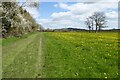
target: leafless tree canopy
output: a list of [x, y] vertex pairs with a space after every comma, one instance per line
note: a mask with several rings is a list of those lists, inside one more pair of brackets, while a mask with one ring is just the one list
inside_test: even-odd
[[[88, 18], [87, 18], [87, 20], [84, 22], [87, 23], [86, 25], [87, 25], [87, 27], [89, 28], [89, 32], [91, 29], [92, 28], [92, 31], [93, 31], [93, 28], [95, 24], [95, 31], [97, 32], [97, 31], [100, 31], [101, 30], [101, 28], [104, 28], [108, 26], [105, 26], [106, 23], [107, 21], [106, 21], [106, 17], [105, 15], [104, 12], [94, 12], [94, 14]], [[90, 23], [88, 24], [88, 23]]]

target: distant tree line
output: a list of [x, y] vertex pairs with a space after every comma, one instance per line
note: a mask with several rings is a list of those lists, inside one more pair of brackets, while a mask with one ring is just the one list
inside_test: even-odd
[[[87, 18], [86, 19], [85, 23], [87, 27], [89, 30], [89, 32], [93, 32], [93, 31], [97, 32], [101, 30], [103, 28], [107, 27], [106, 24], [107, 20], [106, 22], [106, 17], [104, 13], [102, 12], [93, 12], [95, 13], [91, 16], [90, 16]], [[95, 29], [95, 30], [94, 31], [94, 29]]]
[[1, 25], [0, 27], [2, 27], [2, 35], [3, 38], [17, 36], [21, 36], [30, 32], [36, 31], [40, 26], [40, 25], [36, 23], [36, 22], [28, 12], [24, 9], [23, 8], [22, 6], [18, 5], [18, 3], [16, 2], [3, 2], [1, 3], [0, 4], [0, 12], [2, 12], [2, 16], [1, 14], [0, 18], [2, 21], [2, 26]]

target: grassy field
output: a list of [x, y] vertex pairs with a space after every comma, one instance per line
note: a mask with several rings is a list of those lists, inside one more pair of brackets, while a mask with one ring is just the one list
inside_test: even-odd
[[[40, 37], [40, 33], [35, 33], [37, 34], [33, 33], [35, 34], [28, 35], [19, 39], [20, 38], [12, 38], [4, 40], [3, 41], [3, 57], [2, 55], [3, 61], [3, 73], [2, 73], [4, 78], [33, 78], [37, 77], [39, 66], [38, 60], [39, 56], [38, 57], [39, 53]], [[7, 42], [9, 41], [10, 43]]]
[[14, 38], [3, 40], [3, 57], [2, 55], [3, 61], [3, 77], [6, 78], [11, 78], [9, 77], [16, 78], [33, 78], [37, 77], [38, 78], [42, 77], [49, 78], [114, 78], [118, 77], [118, 33], [114, 32], [105, 32], [97, 33], [77, 32], [45, 32], [43, 33], [35, 33], [19, 39]]

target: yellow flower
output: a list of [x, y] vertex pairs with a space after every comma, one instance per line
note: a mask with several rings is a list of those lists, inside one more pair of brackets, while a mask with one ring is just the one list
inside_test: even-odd
[[107, 77], [104, 78], [107, 79]]
[[103, 74], [106, 75], [106, 73]]

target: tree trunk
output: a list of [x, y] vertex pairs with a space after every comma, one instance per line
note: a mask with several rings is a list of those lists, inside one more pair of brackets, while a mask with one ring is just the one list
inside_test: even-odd
[[99, 33], [101, 29], [101, 28], [99, 25]]
[[97, 23], [96, 26], [96, 31], [94, 32], [97, 32]]
[[93, 25], [92, 27], [92, 33], [93, 31]]
[[89, 33], [91, 30], [91, 26], [89, 26]]
[[89, 34], [90, 32], [90, 27], [89, 29]]

